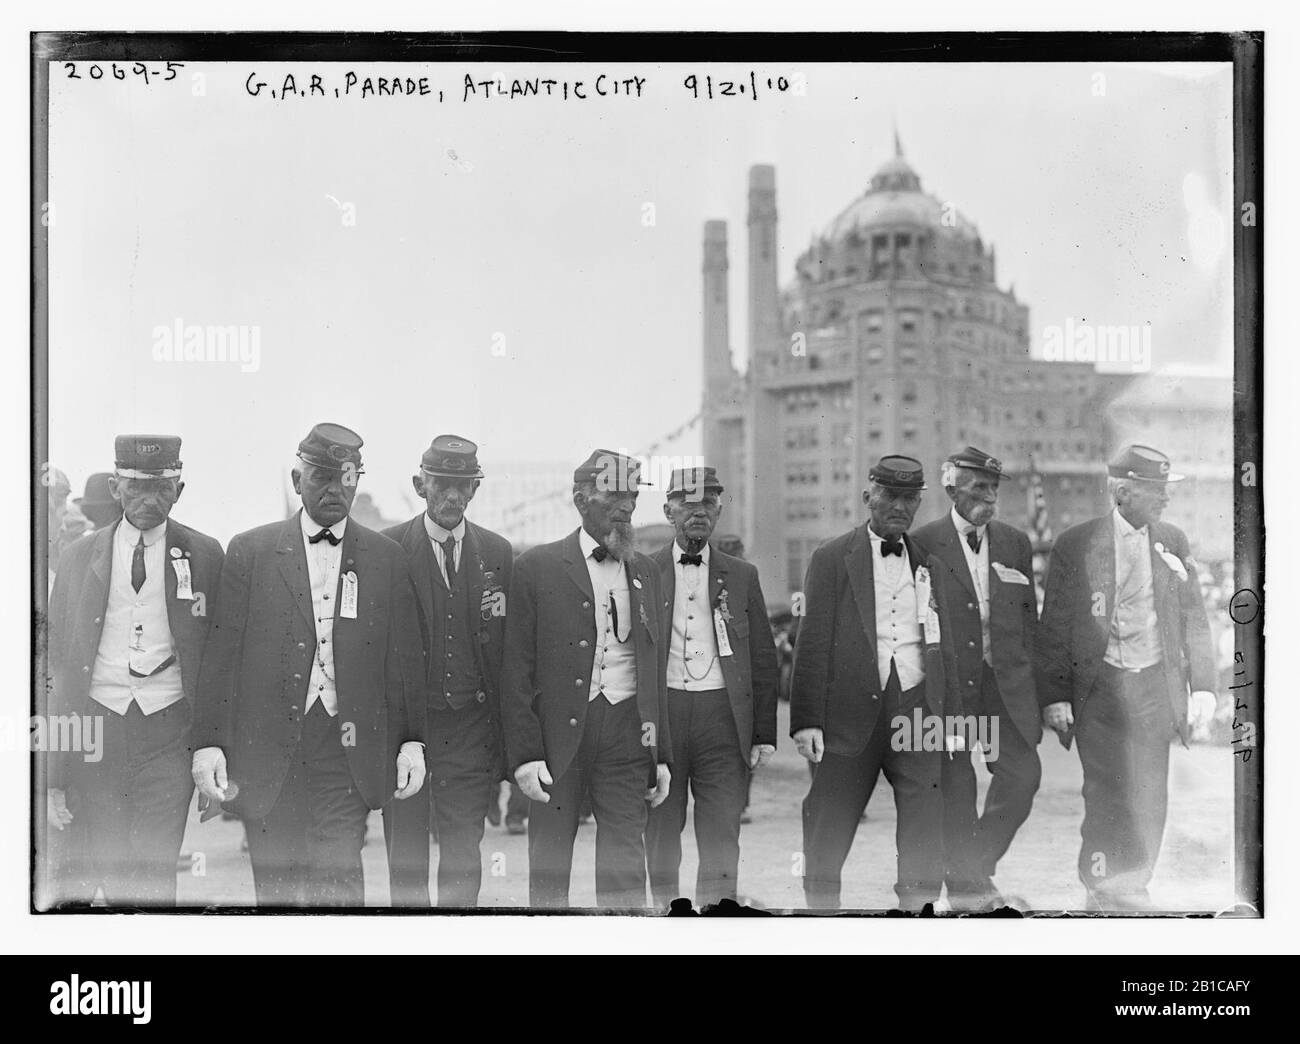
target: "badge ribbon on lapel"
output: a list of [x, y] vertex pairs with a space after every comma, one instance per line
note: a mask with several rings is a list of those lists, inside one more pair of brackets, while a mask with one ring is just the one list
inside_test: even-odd
[[1183, 563], [1176, 555], [1166, 549], [1161, 542], [1156, 542], [1153, 548], [1172, 572], [1182, 581], [1188, 581], [1188, 575]]

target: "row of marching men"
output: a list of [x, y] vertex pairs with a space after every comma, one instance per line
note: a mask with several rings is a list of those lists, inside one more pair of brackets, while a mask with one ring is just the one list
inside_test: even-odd
[[[363, 906], [362, 855], [368, 812], [382, 808], [392, 904], [430, 904], [430, 825], [438, 833], [438, 905], [478, 905], [484, 820], [501, 778], [513, 779], [528, 798], [529, 906], [567, 907], [579, 810], [588, 801], [596, 821], [595, 888], [599, 908], [636, 909], [666, 906], [680, 894], [681, 837], [691, 796], [699, 857], [696, 903], [734, 899], [749, 775], [776, 751], [777, 660], [757, 569], [711, 544], [725, 489], [712, 467], [674, 471], [664, 510], [676, 538], [652, 557], [635, 552], [632, 518], [641, 481], [636, 459], [597, 449], [574, 471], [573, 502], [581, 523], [568, 537], [513, 557], [509, 542], [465, 517], [483, 476], [473, 441], [440, 434], [424, 453], [412, 482], [427, 509], [381, 534], [348, 517], [362, 469], [362, 439], [347, 427], [320, 423], [300, 442], [293, 480], [302, 510], [220, 544], [170, 517], [183, 489], [179, 437], [119, 435], [110, 487], [124, 517], [63, 551], [51, 595], [48, 628], [50, 714], [102, 720], [102, 753], [52, 752], [46, 773], [48, 822], [70, 842], [53, 871], [58, 902], [153, 906], [176, 903], [176, 866], [194, 789], [244, 820], [258, 906]], [[902, 456], [881, 458], [864, 493], [870, 520], [818, 549], [810, 564], [792, 682], [791, 736], [815, 770], [803, 808], [804, 889], [810, 908], [838, 907], [841, 869], [879, 773], [890, 781], [898, 811], [898, 905], [912, 910], [940, 900], [965, 910], [1001, 902], [993, 877], [1038, 790], [1040, 721], [1079, 747], [1086, 780], [1080, 874], [1091, 906], [1115, 910], [1143, 906], [1163, 827], [1169, 739], [1195, 715], [1212, 699], [1205, 617], [1184, 535], [1159, 519], [1172, 476], [1163, 453], [1134, 445], [1110, 464], [1116, 511], [1061, 536], [1039, 622], [1026, 535], [993, 519], [1002, 464], [970, 446], [949, 458], [942, 475], [952, 512], [910, 534], [925, 484], [920, 463]], [[980, 813], [970, 747], [902, 736], [915, 714], [988, 717], [1001, 723], [996, 751], [983, 744], [993, 781]]]

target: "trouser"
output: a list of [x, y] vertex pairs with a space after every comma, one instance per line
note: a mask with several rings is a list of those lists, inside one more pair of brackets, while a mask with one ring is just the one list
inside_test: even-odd
[[1167, 782], [1170, 744], [1176, 732], [1163, 667], [1159, 664], [1133, 674], [1103, 663], [1091, 693], [1080, 708], [1074, 732], [1083, 769], [1084, 816], [1078, 866], [1081, 882], [1103, 907], [1113, 902], [1121, 905], [1144, 904], [1162, 840], [1167, 810]]
[[968, 736], [965, 749], [943, 759], [945, 877], [950, 897], [981, 897], [996, 894], [992, 881], [997, 865], [1030, 812], [1041, 778], [1041, 764], [1036, 750], [1020, 734], [1000, 694], [993, 669], [986, 663], [983, 668], [980, 693], [965, 704], [962, 714], [998, 723], [997, 758], [985, 750], [985, 760], [992, 777], [985, 799], [983, 815], [977, 809], [977, 783]]
[[99, 887], [110, 905], [155, 906], [175, 905], [177, 893], [177, 864], [192, 794], [190, 728], [192, 713], [189, 700], [184, 698], [147, 716], [133, 699], [124, 715], [92, 703], [102, 722], [100, 761], [91, 762], [81, 758], [73, 767], [66, 799], [72, 816], [65, 883], [58, 888], [58, 899], [89, 902]]
[[748, 766], [740, 747], [727, 690], [695, 691], [669, 690], [669, 721], [674, 743], [673, 779], [669, 794], [660, 807], [649, 810], [645, 838], [651, 889], [655, 907], [666, 908], [680, 895], [679, 874], [682, 853], [681, 838], [687, 815], [688, 790], [694, 801], [695, 834], [699, 858], [694, 902], [699, 906], [712, 905], [724, 898], [736, 899], [741, 819], [746, 801]]
[[864, 750], [855, 755], [822, 754], [803, 805], [804, 890], [809, 909], [838, 909], [840, 902], [842, 867], [850, 851], [859, 822], [882, 769], [894, 792], [896, 811], [897, 878], [895, 889], [901, 909], [917, 910], [938, 899], [943, 877], [941, 763], [943, 751], [924, 751], [919, 737], [914, 737], [912, 749], [896, 751], [891, 746], [892, 720], [897, 715], [908, 716], [924, 702], [924, 683], [902, 692], [892, 668], [875, 724]]
[[484, 835], [484, 819], [497, 795], [498, 741], [488, 704], [472, 701], [461, 708], [429, 711], [430, 738], [426, 748], [427, 779], [420, 793], [408, 799], [389, 803], [384, 809], [384, 828], [387, 847], [392, 906], [429, 907], [430, 821], [435, 819], [438, 842], [437, 895], [440, 907], [472, 907], [478, 904], [482, 873], [480, 846]]
[[361, 857], [368, 809], [355, 784], [342, 743], [337, 718], [331, 718], [318, 699], [304, 718], [301, 738], [275, 804], [264, 817], [247, 819], [246, 830], [258, 906], [310, 906], [359, 907], [364, 905], [364, 880]]
[[572, 764], [548, 789], [549, 802], [530, 802], [528, 831], [530, 907], [559, 909], [568, 905], [573, 849], [582, 797], [589, 793], [596, 823], [595, 882], [597, 906], [604, 908], [640, 908], [646, 905], [646, 877], [644, 835], [648, 807], [645, 796], [652, 770], [650, 749], [642, 744], [641, 723], [635, 699], [627, 699], [612, 707], [603, 695], [588, 704], [582, 739]]

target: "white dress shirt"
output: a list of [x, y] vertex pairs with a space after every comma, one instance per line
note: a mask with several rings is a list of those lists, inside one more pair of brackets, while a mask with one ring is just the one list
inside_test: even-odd
[[448, 537], [455, 537], [453, 568], [459, 573], [463, 550], [463, 542], [466, 530], [466, 521], [464, 516], [453, 530], [447, 530], [432, 520], [426, 512], [423, 516], [425, 530], [431, 542], [435, 559], [444, 579], [450, 588], [450, 581], [447, 573], [444, 544]]
[[[985, 663], [992, 665], [990, 626], [989, 542], [987, 536], [988, 525], [976, 526], [961, 516], [954, 505], [951, 511], [951, 517], [957, 531], [962, 552], [977, 595], [982, 637], [982, 654]], [[980, 542], [980, 552], [972, 551], [967, 541], [967, 534], [973, 530], [977, 532]]]
[[[318, 698], [329, 716], [335, 717], [338, 712], [333, 649], [333, 626], [336, 615], [343, 536], [347, 525], [347, 517], [329, 527], [320, 526], [303, 510], [300, 515], [308, 568], [317, 642], [304, 710], [309, 711]], [[309, 540], [323, 528], [327, 528], [340, 542], [334, 546], [325, 537], [313, 545]]]
[[709, 584], [710, 549], [707, 541], [700, 550], [702, 565], [684, 565], [679, 561], [684, 550], [676, 540], [671, 548], [675, 580], [671, 639], [667, 669], [668, 688], [687, 691], [711, 691], [725, 688], [725, 681], [718, 652]]
[[[612, 706], [636, 695], [636, 662], [632, 629], [637, 623], [632, 614], [626, 568], [610, 554], [600, 563], [590, 554], [599, 544], [583, 529], [579, 530], [579, 540], [592, 586], [594, 597], [593, 609], [596, 626], [596, 646], [588, 698], [589, 703], [602, 694]], [[618, 631], [615, 631], [611, 599], [617, 607]]]
[[179, 661], [155, 674], [151, 673], [176, 653], [167, 615], [165, 573], [169, 567], [166, 552], [166, 522], [144, 532], [145, 581], [138, 593], [132, 587], [131, 578], [134, 550], [143, 533], [123, 517], [113, 537], [108, 600], [91, 680], [90, 697], [114, 713], [125, 714], [134, 700], [146, 716], [171, 705], [184, 697]]
[[905, 542], [901, 555], [880, 556], [880, 547], [884, 540], [868, 526], [869, 545], [874, 583], [878, 666], [882, 691], [887, 684], [892, 660], [896, 667], [901, 688], [905, 691], [914, 687], [924, 680], [922, 629], [918, 621], [914, 578]]
[[1162, 658], [1154, 596], [1149, 527], [1134, 528], [1116, 507], [1113, 513], [1116, 580], [1115, 603], [1111, 616], [1108, 643], [1104, 659], [1107, 664], [1124, 669], [1137, 670], [1157, 664]]

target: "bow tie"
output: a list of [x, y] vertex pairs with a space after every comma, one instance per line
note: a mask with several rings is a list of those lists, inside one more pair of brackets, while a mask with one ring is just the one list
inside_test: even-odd
[[325, 539], [332, 546], [336, 546], [340, 543], [341, 538], [333, 534], [331, 530], [327, 528], [323, 528], [314, 535], [309, 537], [309, 543], [314, 545]]
[[974, 553], [978, 554], [982, 543], [982, 539], [977, 529], [972, 528], [966, 532], [965, 538], [968, 545]]
[[691, 554], [684, 551], [679, 558], [679, 564], [684, 565], [690, 565], [701, 566], [703, 562], [701, 554]]
[[892, 555], [898, 555], [901, 559], [903, 552], [903, 542], [899, 537], [891, 541], [887, 539], [883, 540], [880, 545], [880, 554], [882, 558]]
[[603, 546], [595, 546], [591, 552], [591, 557], [598, 563], [603, 562], [610, 554], [609, 550]]

